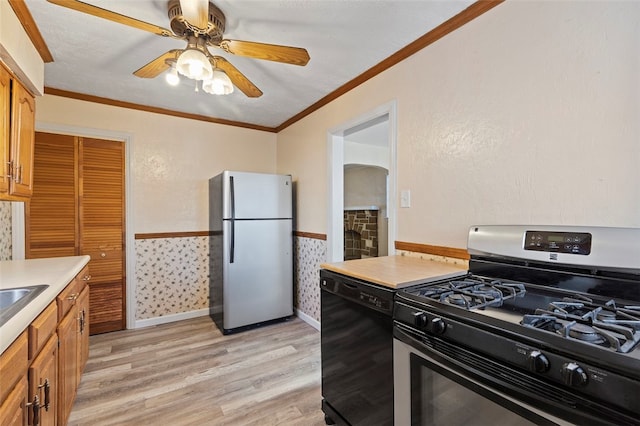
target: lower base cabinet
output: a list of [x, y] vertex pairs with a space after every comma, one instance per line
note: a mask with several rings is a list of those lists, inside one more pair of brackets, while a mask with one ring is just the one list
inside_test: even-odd
[[67, 424], [89, 351], [89, 300], [88, 271], [86, 267], [59, 295], [57, 299], [32, 322], [28, 331], [23, 332], [0, 356], [0, 426], [63, 426]]
[[89, 312], [90, 300], [89, 295], [90, 289], [87, 284], [81, 292], [77, 300], [78, 310], [78, 347], [77, 345], [78, 353], [77, 357], [78, 361], [77, 365], [78, 369], [77, 374], [77, 386], [79, 386], [82, 373], [87, 362], [89, 354]]
[[58, 326], [57, 331], [60, 343], [59, 350], [58, 395], [58, 424], [66, 425], [69, 417], [88, 355], [89, 333], [88, 322], [89, 288], [81, 278], [76, 281], [76, 287], [69, 297], [73, 297], [73, 304]]
[[58, 338], [55, 333], [48, 341], [37, 357], [34, 360], [29, 368], [29, 395], [32, 402], [38, 395], [39, 406], [38, 419], [34, 419], [34, 410], [29, 410], [29, 424], [43, 426], [55, 426], [57, 417], [57, 409], [58, 355]]
[[58, 396], [58, 416], [61, 425], [66, 425], [72, 406], [76, 391], [78, 367], [76, 363], [77, 355], [76, 316], [75, 312], [71, 311], [63, 318], [58, 327], [58, 334], [60, 343], [59, 352]]
[[27, 407], [27, 379], [25, 375], [17, 384], [0, 407], [0, 425], [5, 426], [24, 426], [27, 422], [28, 418]]

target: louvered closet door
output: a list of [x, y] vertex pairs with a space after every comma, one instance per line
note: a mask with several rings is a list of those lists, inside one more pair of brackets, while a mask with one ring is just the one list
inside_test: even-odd
[[34, 194], [25, 207], [26, 241], [26, 258], [66, 256], [85, 254], [90, 255], [89, 272], [92, 277], [90, 281], [90, 334], [126, 329], [126, 291], [125, 257], [124, 142], [102, 140], [36, 132], [34, 167]]
[[120, 142], [84, 138], [80, 138], [80, 236], [80, 253], [92, 256], [89, 265], [91, 277], [90, 284], [90, 330], [91, 334], [122, 329], [126, 328], [125, 315], [125, 203], [124, 144]]
[[37, 132], [35, 136], [33, 193], [31, 200], [25, 205], [26, 219], [26, 238], [25, 257], [30, 258], [37, 258], [78, 255], [79, 247], [79, 237], [77, 183], [78, 172], [77, 163], [77, 140], [73, 136], [50, 134]]

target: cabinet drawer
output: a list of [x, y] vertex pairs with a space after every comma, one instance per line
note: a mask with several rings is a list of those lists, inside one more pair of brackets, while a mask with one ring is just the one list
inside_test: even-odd
[[27, 332], [25, 331], [4, 351], [0, 357], [0, 375], [2, 382], [2, 386], [0, 386], [0, 402], [4, 399], [11, 390], [20, 377], [26, 374], [28, 363], [28, 355]]
[[29, 326], [29, 359], [32, 360], [56, 329], [58, 321], [57, 314], [57, 306], [56, 302], [52, 302]]
[[59, 322], [63, 319], [65, 315], [75, 303], [76, 300], [79, 295], [79, 292], [77, 288], [77, 282], [74, 278], [57, 297], [57, 317]]
[[88, 283], [91, 278], [91, 276], [89, 273], [89, 268], [87, 264], [75, 277], [76, 284], [76, 288], [78, 293], [81, 293], [82, 291]]

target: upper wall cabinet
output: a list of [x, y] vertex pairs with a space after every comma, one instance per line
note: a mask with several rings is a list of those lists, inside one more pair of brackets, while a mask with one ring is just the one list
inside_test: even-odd
[[0, 200], [19, 201], [26, 201], [32, 195], [34, 142], [35, 132], [35, 99], [4, 67], [0, 66], [0, 121], [2, 132], [0, 136]]

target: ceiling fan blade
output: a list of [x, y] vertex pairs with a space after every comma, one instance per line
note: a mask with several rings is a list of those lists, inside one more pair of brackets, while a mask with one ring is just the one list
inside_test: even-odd
[[221, 40], [219, 47], [229, 53], [237, 55], [285, 63], [302, 66], [306, 65], [310, 59], [308, 52], [303, 48], [292, 47], [286, 46], [235, 40]]
[[264, 93], [259, 89], [236, 68], [224, 58], [219, 56], [213, 56], [211, 59], [212, 65], [221, 69], [228, 75], [234, 85], [248, 97], [259, 97]]
[[114, 12], [76, 0], [46, 0], [51, 3], [74, 10], [101, 18], [159, 35], [169, 37], [176, 37], [176, 35], [171, 31], [167, 29], [142, 21]]
[[167, 52], [158, 57], [145, 65], [133, 73], [135, 76], [142, 78], [153, 78], [157, 76], [161, 73], [165, 71], [170, 67], [170, 63], [167, 63], [167, 61], [171, 62], [177, 60], [177, 58], [182, 51], [183, 50], [178, 49], [174, 49]]
[[209, 4], [208, 0], [180, 0], [180, 6], [184, 19], [192, 25], [203, 30], [207, 29], [208, 23], [208, 16]]

